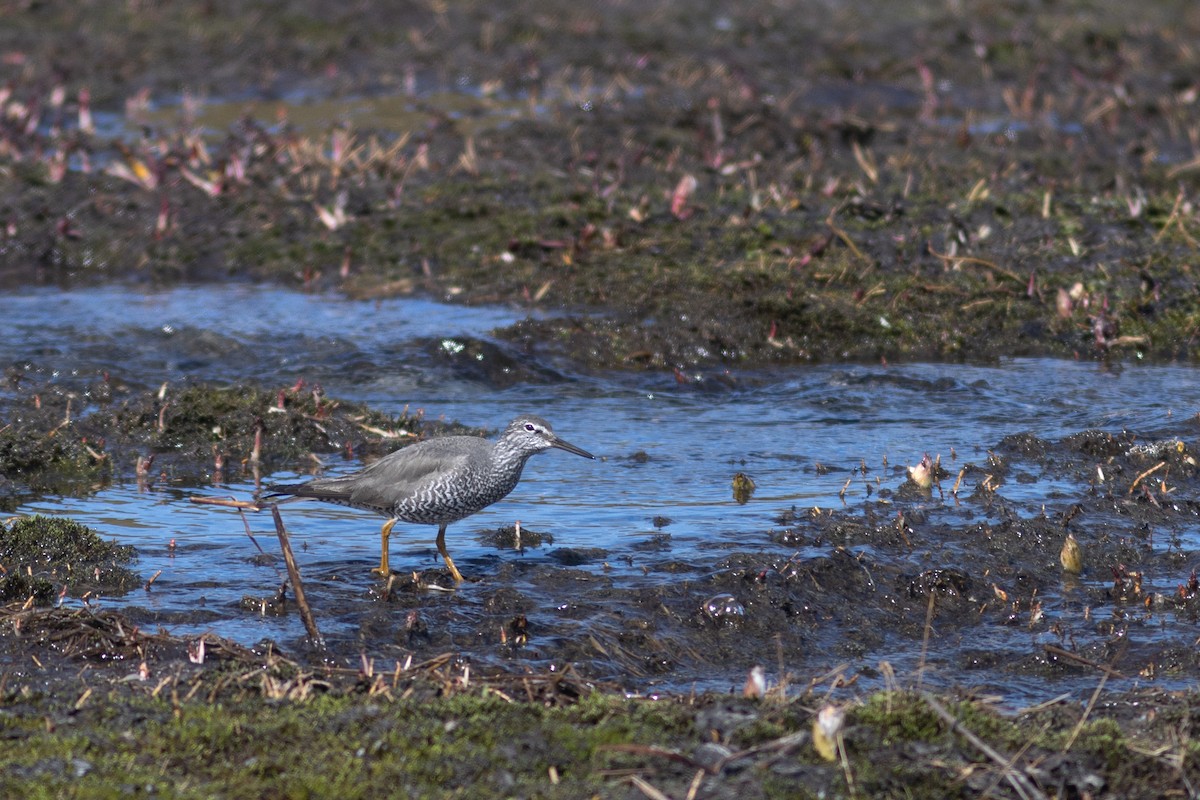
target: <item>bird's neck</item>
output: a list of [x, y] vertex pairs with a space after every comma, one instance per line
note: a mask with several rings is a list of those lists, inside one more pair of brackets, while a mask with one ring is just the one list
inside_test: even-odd
[[521, 469], [532, 453], [517, 448], [505, 440], [501, 439], [496, 442], [493, 446], [493, 462], [506, 465], [515, 464]]

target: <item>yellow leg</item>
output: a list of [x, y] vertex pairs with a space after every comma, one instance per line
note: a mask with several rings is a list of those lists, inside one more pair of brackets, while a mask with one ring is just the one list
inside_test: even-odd
[[391, 574], [389, 566], [389, 540], [391, 531], [397, 520], [394, 518], [389, 520], [382, 526], [381, 533], [381, 559], [379, 567], [371, 570], [372, 572], [380, 575], [386, 577]]
[[440, 525], [436, 542], [439, 552], [443, 558], [452, 576], [456, 583], [462, 583], [464, 578], [456, 567], [447, 550], [445, 544], [446, 525]]

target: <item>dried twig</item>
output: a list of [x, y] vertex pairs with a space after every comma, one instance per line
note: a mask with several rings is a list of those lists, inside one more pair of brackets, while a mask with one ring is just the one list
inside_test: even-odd
[[1132, 494], [1143, 479], [1151, 475], [1166, 466], [1166, 462], [1165, 461], [1157, 463], [1157, 465], [1139, 474], [1132, 483], [1128, 493]]
[[921, 697], [933, 711], [949, 725], [952, 733], [958, 733], [1001, 768], [1005, 777], [1021, 798], [1046, 798], [1045, 794], [1034, 784], [1024, 772], [1015, 768], [1010, 760], [989, 745], [968, 729], [928, 692], [921, 692]]
[[309, 636], [318, 647], [324, 647], [324, 641], [317, 627], [310, 608], [306, 600], [299, 572], [277, 505], [273, 503], [270, 507], [292, 586], [301, 617]]
[[[1063, 749], [1064, 754], [1072, 748], [1086, 721], [1089, 717], [1110, 675], [1120, 675], [1110, 668], [1104, 668], [1104, 674], [1093, 693], [1084, 711], [1068, 739]], [[1120, 648], [1113, 660], [1113, 664], [1122, 657], [1128, 647], [1129, 638], [1125, 637]]]
[[242, 501], [231, 498], [222, 498], [199, 496], [192, 496], [188, 500], [194, 504], [213, 505], [255, 511], [262, 510], [263, 506], [251, 501]]
[[685, 765], [694, 768], [703, 769], [716, 774], [720, 769], [710, 769], [693, 758], [675, 750], [653, 746], [634, 743], [615, 743], [607, 745], [600, 745], [598, 749], [605, 751], [627, 753], [637, 755], [662, 757]]
[[1107, 665], [1099, 663], [1054, 645], [1044, 644], [1043, 648], [1048, 654], [1063, 658], [1098, 670], [1104, 673], [1106, 677], [1125, 678], [1123, 674]]
[[856, 257], [866, 261], [871, 261], [856, 245], [849, 235], [843, 230], [834, 224], [834, 219], [836, 214], [839, 209], [834, 209], [830, 214], [825, 221], [831, 232], [847, 246]]
[[932, 623], [935, 606], [936, 592], [931, 589], [928, 602], [924, 628], [920, 658], [917, 670], [917, 688], [920, 689], [923, 683], [929, 642], [932, 631]]
[[943, 261], [950, 261], [958, 263], [975, 264], [986, 268], [998, 274], [1011, 279], [1019, 283], [1023, 286], [1026, 284], [1026, 279], [1009, 270], [989, 261], [975, 257], [951, 255], [943, 254], [939, 253], [930, 245], [928, 249], [931, 255]]
[[634, 775], [630, 777], [630, 783], [651, 800], [671, 800], [668, 796], [638, 776]]

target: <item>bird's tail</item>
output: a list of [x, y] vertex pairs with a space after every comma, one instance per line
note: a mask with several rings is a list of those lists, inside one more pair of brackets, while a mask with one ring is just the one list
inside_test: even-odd
[[306, 499], [316, 499], [336, 502], [349, 500], [350, 492], [338, 486], [333, 481], [310, 481], [305, 483], [293, 484], [272, 484], [267, 486], [263, 498], [267, 499], [283, 497], [288, 499], [277, 501], [283, 503]]

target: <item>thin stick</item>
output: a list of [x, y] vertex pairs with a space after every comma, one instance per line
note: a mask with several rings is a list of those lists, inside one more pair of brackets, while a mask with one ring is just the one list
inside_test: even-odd
[[838, 209], [834, 209], [827, 218], [825, 222], [832, 232], [836, 236], [853, 252], [855, 256], [863, 260], [870, 260], [855, 244], [848, 234], [843, 230], [835, 225], [833, 221]]
[[843, 730], [838, 730], [836, 738], [837, 750], [843, 770], [849, 794], [852, 798], [858, 794], [853, 776], [848, 759], [848, 756], [845, 744]]
[[264, 507], [252, 501], [243, 501], [232, 498], [221, 498], [201, 496], [192, 496], [188, 500], [195, 504], [220, 506], [234, 508], [238, 510], [244, 525], [246, 535], [261, 554], [267, 555], [254, 536], [244, 512], [248, 510], [258, 512]]
[[928, 650], [929, 641], [932, 629], [932, 622], [935, 604], [936, 592], [931, 590], [928, 604], [919, 663], [917, 671], [918, 678], [917, 683], [917, 689], [922, 688]]
[[231, 498], [222, 498], [202, 496], [192, 496], [188, 500], [195, 504], [220, 506], [255, 511], [262, 510], [262, 506], [255, 502], [238, 500]]
[[[1108, 668], [1104, 673], [1092, 695], [1080, 719], [1072, 731], [1062, 752], [1067, 753], [1072, 747], [1081, 731], [1083, 726], [1090, 715], [1109, 677], [1116, 671]], [[1129, 640], [1127, 635], [1123, 640], [1119, 651], [1113, 659], [1113, 664], [1122, 657], [1127, 649]]]
[[695, 768], [711, 772], [711, 774], [717, 774], [720, 768], [726, 763], [727, 759], [723, 759], [714, 767], [707, 767], [688, 756], [677, 751], [648, 745], [619, 743], [612, 744], [600, 744], [597, 749], [605, 751], [629, 753], [639, 755], [662, 757]]
[[1015, 273], [992, 262], [975, 257], [967, 256], [950, 255], [939, 253], [930, 245], [928, 249], [931, 255], [941, 260], [978, 265], [989, 269], [998, 274], [1011, 279], [1023, 285], [1026, 283], [1025, 279], [1019, 276]]
[[651, 800], [671, 800], [668, 796], [637, 775], [632, 775], [630, 779], [631, 784]]
[[1125, 677], [1122, 673], [1109, 666], [1089, 659], [1054, 645], [1044, 644], [1042, 649], [1049, 654], [1063, 658], [1098, 670], [1104, 673], [1105, 677], [1114, 677], [1120, 679]]
[[965, 465], [959, 472], [951, 492], [951, 494], [957, 497], [958, 491], [967, 468]]
[[149, 591], [151, 586], [158, 577], [162, 574], [162, 570], [160, 568], [146, 583], [144, 586], [144, 590]]
[[239, 509], [239, 514], [244, 524], [245, 532], [247, 536], [254, 545], [261, 555], [266, 555], [265, 551], [257, 541], [252, 532], [250, 526], [243, 509]]
[[271, 510], [295, 597], [300, 613], [303, 622], [311, 640], [319, 647], [324, 648], [324, 641], [317, 627], [310, 608], [306, 600], [300, 576], [282, 519], [276, 504], [271, 504]]
[[1012, 766], [1010, 761], [968, 729], [928, 692], [922, 692], [921, 696], [931, 709], [949, 725], [952, 733], [958, 733], [1000, 767], [1004, 772], [1005, 777], [1022, 798], [1046, 798], [1046, 795], [1037, 788], [1024, 773]]
[[1128, 493], [1131, 495], [1143, 479], [1163, 468], [1166, 466], [1166, 462], [1165, 461], [1157, 463], [1157, 465], [1139, 474], [1132, 483]]

